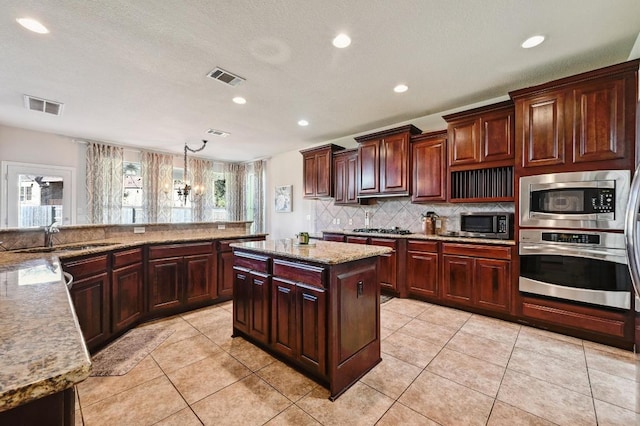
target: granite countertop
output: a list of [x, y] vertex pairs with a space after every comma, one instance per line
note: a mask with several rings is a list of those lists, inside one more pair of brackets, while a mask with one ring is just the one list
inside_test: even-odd
[[511, 239], [509, 240], [482, 238], [476, 238], [451, 235], [426, 235], [422, 233], [414, 233], [401, 235], [397, 234], [379, 233], [354, 232], [349, 230], [324, 230], [323, 233], [350, 235], [359, 236], [371, 236], [398, 239], [415, 239], [441, 241], [467, 243], [475, 243], [499, 245], [506, 245], [515, 246], [517, 241]]
[[57, 257], [40, 255], [38, 259], [26, 260], [11, 266], [0, 267], [0, 354], [0, 411], [4, 411], [39, 398], [62, 391], [87, 378], [90, 372], [91, 362], [72, 304], [71, 299], [62, 276], [62, 268]]
[[337, 264], [345, 263], [365, 258], [372, 257], [391, 252], [392, 248], [379, 246], [325, 241], [316, 241], [315, 244], [297, 245], [296, 240], [288, 239], [282, 239], [278, 240], [274, 240], [240, 243], [234, 243], [230, 246], [239, 249], [245, 249], [266, 254], [282, 256], [300, 260], [332, 265]]
[[[0, 252], [0, 355], [0, 412], [64, 390], [86, 379], [90, 372], [91, 362], [62, 273], [61, 259], [156, 243], [178, 243], [192, 241], [207, 241], [245, 237], [263, 237], [267, 234], [249, 234], [237, 229], [173, 234], [167, 233], [133, 234], [129, 237], [79, 242], [55, 246], [51, 252], [34, 252], [29, 249]], [[91, 247], [70, 250], [69, 247]]]

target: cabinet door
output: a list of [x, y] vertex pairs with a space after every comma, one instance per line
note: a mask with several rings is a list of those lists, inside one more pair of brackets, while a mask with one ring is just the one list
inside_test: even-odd
[[245, 268], [234, 266], [233, 269], [234, 282], [233, 289], [233, 327], [246, 334], [249, 334], [251, 295], [251, 271]]
[[409, 194], [409, 142], [407, 134], [401, 134], [386, 137], [381, 141], [380, 150], [380, 192], [384, 194], [396, 194], [400, 193]]
[[250, 313], [249, 334], [257, 340], [265, 344], [269, 343], [270, 302], [270, 277], [269, 275], [251, 271], [250, 288], [251, 293], [250, 304]]
[[115, 333], [128, 327], [132, 324], [139, 320], [143, 313], [144, 306], [143, 283], [143, 268], [142, 263], [136, 263], [131, 265], [121, 268], [112, 271], [111, 302], [111, 324], [112, 332]]
[[468, 305], [472, 303], [473, 272], [474, 258], [459, 256], [443, 255], [443, 291], [442, 298], [445, 300], [455, 301], [455, 302]]
[[110, 333], [109, 314], [110, 303], [109, 290], [109, 276], [107, 272], [106, 272], [75, 281], [72, 289], [70, 293], [81, 329], [87, 346], [90, 351], [106, 340]]
[[359, 202], [357, 195], [358, 194], [357, 187], [357, 182], [358, 160], [357, 153], [355, 153], [347, 158], [346, 166], [345, 197], [345, 204], [358, 204]]
[[431, 140], [411, 144], [412, 146], [413, 180], [412, 185], [412, 202], [442, 201], [446, 199], [445, 183], [446, 143], [446, 137], [442, 137]]
[[438, 254], [415, 251], [409, 251], [407, 261], [407, 281], [410, 293], [417, 296], [425, 296], [434, 298], [438, 296]]
[[379, 273], [378, 273], [381, 289], [389, 290], [397, 293], [397, 282], [396, 278], [397, 274], [397, 242], [393, 240], [378, 238], [371, 238], [370, 244], [389, 247], [394, 250], [390, 253], [386, 253], [379, 256]]
[[181, 305], [181, 287], [183, 262], [181, 257], [175, 257], [176, 258], [156, 259], [148, 262], [148, 298], [149, 296], [148, 304], [149, 312], [155, 312], [177, 308]]
[[212, 278], [212, 273], [213, 255], [195, 255], [184, 257], [185, 277], [183, 284], [184, 286], [184, 299], [187, 304], [197, 303], [207, 301], [215, 298], [217, 293]]
[[482, 127], [481, 162], [487, 162], [509, 160], [514, 159], [514, 141], [513, 137], [514, 129], [514, 111], [512, 107], [506, 110], [483, 113], [481, 121]]
[[316, 166], [315, 164], [316, 172], [316, 195], [319, 197], [328, 197], [332, 195], [332, 178], [331, 174], [332, 170], [332, 151], [328, 149], [316, 154]]
[[451, 123], [448, 125], [449, 155], [449, 166], [477, 163], [480, 162], [480, 151], [479, 147], [480, 135], [480, 119], [474, 119]]
[[475, 293], [474, 300], [477, 306], [494, 310], [509, 312], [510, 306], [511, 289], [510, 272], [510, 261], [487, 259], [476, 259], [475, 264], [475, 272], [474, 287]]
[[557, 91], [535, 97], [519, 100], [516, 109], [520, 117], [516, 120], [520, 122], [518, 126], [522, 133], [518, 136], [522, 145], [522, 167], [528, 167], [557, 165], [565, 163], [565, 139], [564, 116], [564, 105], [565, 99], [563, 91]]
[[327, 326], [326, 322], [327, 308], [326, 293], [324, 289], [297, 283], [296, 288], [297, 322], [299, 329], [297, 333], [298, 358], [300, 362], [313, 372], [322, 375], [326, 375], [326, 359], [327, 355], [326, 340], [326, 332]]
[[334, 204], [345, 204], [346, 200], [347, 188], [346, 189], [347, 181], [347, 156], [337, 156], [334, 160]]
[[272, 277], [272, 347], [277, 351], [286, 356], [293, 358], [297, 351], [297, 332], [298, 330], [296, 316], [296, 286], [294, 282], [280, 278]]
[[317, 182], [316, 181], [317, 174], [316, 169], [316, 158], [315, 154], [311, 153], [303, 155], [303, 177], [304, 185], [303, 185], [305, 197], [315, 197], [316, 195]]
[[223, 298], [230, 298], [233, 294], [233, 282], [234, 278], [233, 267], [233, 251], [227, 251], [218, 253], [217, 277], [218, 297]]
[[380, 192], [379, 180], [380, 164], [380, 140], [371, 140], [360, 143], [358, 149], [358, 194], [362, 195], [375, 194]]
[[624, 81], [620, 79], [611, 81], [597, 81], [590, 84], [585, 84], [573, 90], [572, 97], [574, 162], [601, 161], [625, 158], [625, 119], [624, 96]]

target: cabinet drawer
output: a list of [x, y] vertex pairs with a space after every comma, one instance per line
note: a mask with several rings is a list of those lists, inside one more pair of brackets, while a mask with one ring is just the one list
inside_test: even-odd
[[204, 242], [202, 243], [176, 244], [149, 246], [149, 259], [153, 259], [201, 254], [208, 254], [212, 252], [212, 242]]
[[255, 254], [238, 251], [236, 250], [234, 253], [234, 266], [245, 268], [253, 271], [260, 272], [267, 274], [269, 273], [269, 262], [270, 258], [265, 256], [255, 255]]
[[443, 254], [447, 254], [467, 256], [510, 260], [512, 251], [511, 247], [507, 247], [487, 245], [458, 244], [454, 243], [443, 243], [442, 248]]
[[68, 261], [63, 262], [63, 269], [73, 275], [74, 279], [77, 280], [85, 277], [102, 273], [107, 271], [108, 267], [108, 254], [81, 259]]
[[368, 237], [350, 236], [346, 236], [346, 241], [347, 243], [364, 244], [368, 244], [369, 240], [369, 238]]
[[282, 260], [274, 260], [273, 265], [273, 275], [282, 278], [296, 282], [300, 282], [320, 287], [324, 287], [324, 282], [323, 277], [325, 269], [321, 267], [319, 267], [290, 262]]
[[135, 263], [142, 261], [142, 248], [137, 248], [113, 253], [113, 268], [115, 269]]
[[388, 239], [371, 237], [370, 239], [370, 243], [368, 244], [393, 248], [395, 251], [397, 248], [397, 241], [395, 240]]
[[438, 249], [438, 242], [418, 241], [408, 241], [407, 247], [408, 251], [413, 251], [426, 252], [437, 253]]

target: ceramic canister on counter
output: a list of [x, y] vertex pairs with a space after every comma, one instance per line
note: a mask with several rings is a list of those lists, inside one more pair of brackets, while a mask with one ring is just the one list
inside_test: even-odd
[[298, 239], [298, 244], [308, 244], [309, 242], [309, 236], [308, 232], [301, 232], [297, 234], [296, 235]]

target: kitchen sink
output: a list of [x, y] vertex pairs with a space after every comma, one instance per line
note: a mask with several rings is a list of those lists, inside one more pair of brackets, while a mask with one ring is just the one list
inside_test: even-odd
[[63, 245], [51, 247], [37, 247], [24, 249], [14, 250], [13, 253], [47, 253], [58, 252], [56, 253], [88, 250], [117, 245], [113, 243], [84, 243], [86, 244]]

